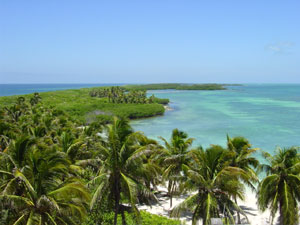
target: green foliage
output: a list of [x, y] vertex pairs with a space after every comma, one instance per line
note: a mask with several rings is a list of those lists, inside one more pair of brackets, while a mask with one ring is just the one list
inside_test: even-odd
[[[213, 145], [205, 150], [201, 148], [190, 149], [193, 140], [184, 132], [174, 128], [170, 142], [163, 139], [164, 147], [154, 140], [148, 138], [140, 132], [134, 132], [126, 118], [138, 118], [142, 116], [150, 116], [160, 111], [163, 106], [158, 104], [124, 104], [108, 103], [105, 99], [88, 97], [88, 89], [36, 94], [32, 96], [16, 96], [0, 98], [3, 108], [0, 108], [0, 224], [114, 224], [155, 224], [181, 224], [179, 221], [139, 211], [137, 205], [141, 203], [152, 204], [158, 202], [155, 190], [157, 185], [165, 185], [168, 180], [168, 196], [194, 191], [191, 195], [171, 210], [171, 216], [178, 216], [185, 210], [193, 213], [193, 225], [200, 217], [205, 225], [209, 225], [212, 217], [223, 218], [224, 223], [235, 223], [234, 216], [246, 215], [236, 202], [244, 197], [245, 184], [255, 190], [255, 184], [258, 180], [255, 167], [266, 172], [266, 177], [260, 182], [258, 190], [258, 206], [263, 211], [270, 208], [272, 220], [279, 211], [279, 224], [292, 225], [299, 223], [298, 204], [300, 200], [300, 156], [296, 147], [278, 150], [274, 156], [264, 152], [267, 164], [261, 165], [253, 155], [257, 150], [252, 148], [248, 140], [243, 137], [227, 137], [227, 148]], [[90, 117], [89, 126], [83, 126], [75, 118], [82, 119], [87, 113]], [[154, 102], [156, 97], [152, 96], [148, 99]], [[123, 118], [113, 117], [117, 114]]]
[[[51, 106], [55, 107], [57, 111], [63, 111], [82, 123], [90, 123], [96, 121], [104, 123], [109, 123], [112, 119], [113, 116], [123, 117], [132, 119], [163, 115], [165, 110], [161, 104], [169, 104], [169, 99], [161, 99], [154, 97], [146, 98], [144, 90], [172, 89], [183, 90], [224, 90], [223, 85], [217, 84], [194, 84], [190, 85], [186, 84], [174, 84], [158, 84], [136, 85], [127, 85], [118, 88], [114, 87], [114, 93], [118, 95], [108, 94], [108, 87], [91, 88], [87, 88], [48, 92], [44, 92], [33, 96], [29, 95], [15, 96], [8, 96], [0, 97], [0, 102], [1, 106], [11, 107], [13, 103], [25, 101], [26, 98], [30, 100], [30, 105], [36, 105], [42, 98], [45, 105]], [[101, 98], [95, 98], [90, 96], [97, 96]], [[130, 91], [126, 95], [124, 91]], [[15, 116], [17, 119], [18, 115], [16, 112]], [[15, 109], [9, 109], [13, 112]]]
[[[0, 124], [8, 122], [10, 126], [5, 127], [1, 130], [0, 135], [3, 141], [0, 148], [0, 208], [2, 220], [6, 220], [4, 224], [56, 224], [60, 223], [71, 224], [77, 224], [84, 220], [87, 212], [86, 208], [90, 200], [90, 195], [82, 180], [72, 175], [72, 163], [76, 163], [75, 149], [71, 147], [75, 140], [71, 138], [67, 135], [72, 130], [75, 138], [80, 132], [76, 131], [75, 125], [70, 119], [66, 118], [61, 114], [57, 117], [53, 115], [52, 109], [48, 108], [41, 104], [39, 95], [35, 93], [28, 103], [24, 98], [18, 98], [17, 104], [5, 109], [0, 120]], [[64, 143], [60, 142], [60, 134], [68, 137]], [[69, 149], [73, 153], [69, 156]], [[5, 212], [6, 207], [11, 210]]]
[[300, 200], [300, 156], [298, 152], [299, 148], [291, 147], [293, 148], [282, 149], [278, 149], [276, 155], [272, 156], [268, 153], [264, 153], [264, 157], [267, 159], [268, 164], [261, 165], [261, 169], [265, 171], [267, 175], [261, 182], [258, 189], [258, 205], [261, 210], [264, 211], [268, 208], [270, 208], [272, 221], [273, 222], [276, 213], [279, 211], [279, 224], [289, 225], [293, 225], [298, 224], [299, 219], [298, 210], [298, 204]]
[[[178, 220], [170, 219], [166, 217], [151, 214], [145, 211], [141, 211], [141, 225], [179, 225], [182, 223]], [[104, 213], [102, 216], [100, 225], [109, 225], [113, 224], [114, 216], [114, 212], [109, 212], [111, 213]], [[125, 212], [126, 224], [129, 225], [136, 225], [135, 215], [131, 213]], [[88, 222], [82, 224], [85, 225], [93, 225], [100, 221], [98, 217], [98, 219], [90, 219], [93, 217], [89, 217]], [[120, 214], [118, 217], [118, 221], [117, 225], [122, 225], [122, 219]]]
[[[143, 135], [137, 132], [133, 132], [127, 121], [123, 119], [114, 118], [113, 122], [105, 128], [104, 133], [106, 137], [100, 151], [102, 157], [99, 164], [97, 175], [90, 181], [95, 187], [95, 191], [90, 206], [92, 210], [97, 204], [101, 206], [103, 197], [108, 197], [111, 203], [110, 207], [114, 209], [117, 220], [117, 214], [121, 212], [123, 205], [120, 203], [125, 203], [129, 205], [135, 214], [137, 224], [140, 219], [139, 212], [136, 206], [138, 199], [138, 194], [145, 193], [150, 197], [154, 198], [153, 194], [145, 187], [146, 169], [144, 166], [144, 161], [147, 155], [153, 153], [148, 149], [151, 146], [143, 145], [140, 139], [144, 141]], [[116, 224], [116, 220], [113, 222]]]
[[[253, 185], [259, 182], [258, 178], [256, 173], [254, 169], [258, 168], [259, 162], [253, 155], [258, 149], [252, 148], [250, 143], [246, 138], [242, 137], [238, 137], [230, 138], [227, 134], [227, 148], [229, 151], [231, 155], [231, 159], [230, 166], [235, 167], [241, 169], [241, 175], [239, 178], [240, 182], [241, 181], [253, 190], [255, 191], [255, 186]], [[238, 211], [237, 216], [239, 225], [241, 222], [240, 214]], [[235, 203], [237, 203], [237, 197], [235, 194], [234, 197]]]
[[190, 196], [181, 203], [173, 208], [171, 214], [178, 217], [182, 211], [191, 210], [193, 214], [193, 224], [195, 224], [200, 217], [203, 225], [210, 225], [210, 218], [220, 218], [222, 213], [223, 213], [228, 222], [234, 223], [234, 212], [239, 212], [245, 215], [242, 209], [232, 201], [231, 196], [237, 195], [242, 197], [243, 193], [243, 185], [239, 182], [238, 177], [243, 173], [239, 168], [230, 166], [229, 161], [231, 153], [227, 150], [222, 148], [221, 146], [214, 145], [205, 150], [201, 148], [198, 148], [189, 152], [191, 159], [190, 168], [187, 172], [187, 180], [185, 183], [185, 188], [187, 189], [196, 191], [196, 193]]
[[[44, 92], [39, 95], [45, 105], [55, 107], [56, 112], [63, 112], [82, 123], [89, 123], [97, 121], [103, 123], [107, 123], [111, 121], [113, 116], [123, 117], [132, 119], [163, 115], [165, 110], [161, 104], [154, 103], [144, 104], [137, 103], [129, 104], [122, 103], [116, 104], [109, 102], [107, 98], [95, 98], [90, 96], [89, 93], [92, 89], [88, 88], [82, 88], [84, 89], [68, 90], [49, 92]], [[18, 118], [18, 109], [11, 108], [14, 103], [18, 101], [18, 98], [23, 97], [26, 99], [34, 99], [29, 95], [24, 95], [22, 96], [10, 96], [0, 97], [0, 105], [8, 108], [12, 112], [16, 119]]]
[[127, 104], [147, 104], [154, 103], [154, 95], [147, 99], [146, 90], [129, 90], [127, 93], [124, 88], [118, 86], [114, 87], [115, 86], [108, 88], [102, 88], [97, 90], [95, 89], [93, 90], [89, 93], [91, 97], [107, 98], [109, 103], [113, 103], [122, 104], [120, 103]]
[[163, 98], [156, 98], [153, 94], [151, 97], [153, 96], [153, 102], [156, 103], [165, 105], [169, 104], [170, 100], [166, 98], [162, 99]]
[[162, 164], [164, 167], [164, 171], [162, 175], [163, 179], [168, 182], [168, 194], [170, 198], [170, 209], [172, 206], [172, 198], [174, 194], [179, 194], [180, 190], [180, 184], [185, 180], [186, 176], [186, 172], [189, 167], [190, 158], [188, 155], [189, 147], [191, 146], [194, 139], [188, 137], [187, 133], [186, 133], [177, 129], [173, 129], [171, 138], [169, 143], [164, 138], [160, 137], [163, 141], [165, 146], [161, 155], [163, 160], [162, 159]]
[[223, 90], [227, 89], [222, 85], [216, 84], [195, 84], [191, 85], [182, 85], [176, 88], [178, 90]]

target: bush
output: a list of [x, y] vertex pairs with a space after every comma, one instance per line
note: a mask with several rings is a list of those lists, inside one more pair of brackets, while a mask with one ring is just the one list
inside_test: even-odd
[[166, 99], [158, 98], [155, 97], [154, 100], [155, 103], [166, 105], [169, 104], [169, 99], [164, 98]]
[[[141, 215], [142, 225], [179, 225], [182, 223], [178, 220], [172, 219], [170, 219], [166, 217], [152, 214], [145, 211], [140, 211]], [[105, 213], [101, 216], [101, 220], [95, 220], [95, 217], [89, 217], [87, 222], [82, 225], [95, 225], [93, 224], [109, 225], [113, 224], [114, 220], [114, 214], [115, 213], [111, 212], [109, 213]], [[126, 224], [129, 225], [136, 225], [137, 223], [135, 219], [135, 215], [133, 213], [129, 213], [125, 212]], [[118, 225], [122, 225], [122, 219], [121, 215], [118, 215]]]

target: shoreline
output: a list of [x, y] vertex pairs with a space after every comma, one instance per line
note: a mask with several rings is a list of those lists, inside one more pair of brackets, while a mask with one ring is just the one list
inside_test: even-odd
[[[270, 214], [270, 210], [268, 209], [264, 212], [259, 211], [257, 205], [257, 200], [256, 195], [251, 189], [247, 188], [245, 192], [245, 200], [238, 200], [238, 204], [245, 212], [250, 223], [248, 223], [245, 217], [241, 216], [241, 220], [242, 224], [259, 225], [271, 225]], [[164, 216], [171, 219], [177, 219], [181, 220], [183, 224], [192, 225], [192, 213], [188, 212], [184, 213], [178, 218], [169, 217], [170, 206], [169, 197], [165, 195], [167, 192], [167, 188], [163, 186], [157, 186], [157, 191], [160, 193], [156, 196], [159, 202], [152, 205], [137, 205], [138, 210], [144, 210], [150, 213], [157, 215]], [[173, 207], [185, 200], [191, 193], [187, 193], [179, 196], [173, 197]], [[277, 225], [276, 221], [277, 217], [274, 220], [274, 224]]]
[[166, 111], [170, 111], [175, 110], [169, 106], [169, 104], [165, 105], [163, 105], [163, 106], [165, 110]]

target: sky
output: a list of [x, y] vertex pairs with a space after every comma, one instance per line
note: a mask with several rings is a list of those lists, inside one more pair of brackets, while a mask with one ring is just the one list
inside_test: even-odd
[[94, 0], [53, 0], [49, 1], [17, 0], [0, 0], [0, 83], [145, 83], [168, 82], [203, 83], [300, 83], [300, 0], [295, 0], [206, 0], [119, 0]]

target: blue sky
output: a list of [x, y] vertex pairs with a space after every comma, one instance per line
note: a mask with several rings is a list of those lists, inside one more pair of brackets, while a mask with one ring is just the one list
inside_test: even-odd
[[278, 0], [263, 1], [247, 0], [213, 0], [209, 1], [171, 0], [147, 0], [97, 1], [55, 0], [47, 1], [1, 0], [0, 5], [0, 83], [138, 83], [171, 82], [202, 83], [210, 82], [229, 83], [287, 83], [300, 82], [300, 12], [300, 1]]

